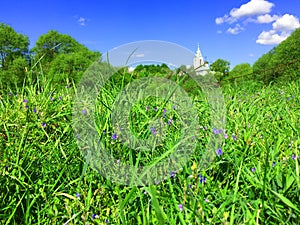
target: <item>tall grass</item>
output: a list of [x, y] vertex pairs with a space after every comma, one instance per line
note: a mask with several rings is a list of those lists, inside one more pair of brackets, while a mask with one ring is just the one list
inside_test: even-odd
[[[34, 84], [26, 82], [23, 87], [12, 92], [8, 89], [2, 90], [0, 98], [0, 162], [1, 168], [0, 185], [0, 224], [146, 224], [299, 224], [300, 219], [299, 138], [300, 115], [299, 80], [287, 84], [258, 87], [254, 85], [223, 86], [227, 112], [226, 117], [226, 129], [219, 134], [223, 137], [222, 151], [205, 170], [201, 170], [201, 153], [205, 148], [207, 137], [213, 131], [207, 118], [209, 111], [201, 101], [196, 104], [199, 115], [201, 128], [195, 138], [198, 143], [197, 151], [190, 157], [190, 161], [181, 169], [173, 173], [162, 182], [144, 187], [129, 187], [113, 183], [88, 166], [77, 145], [71, 128], [72, 112], [72, 99], [76, 86], [67, 82], [61, 87], [57, 87], [41, 75]], [[120, 143], [112, 140], [113, 129], [108, 125], [109, 111], [99, 104], [103, 118], [98, 118], [99, 127], [105, 129], [104, 141], [114, 156], [134, 164], [138, 158], [143, 164], [149, 162], [159, 153], [163, 153], [163, 147], [156, 152], [142, 155], [138, 152], [130, 151]], [[134, 117], [137, 135], [152, 135], [143, 126], [149, 118], [157, 115], [152, 107], [162, 105], [162, 100], [151, 100], [135, 105], [133, 111], [140, 116]], [[119, 91], [116, 89], [109, 93], [103, 93], [105, 104], [111, 106], [113, 97]], [[175, 125], [169, 135], [177, 133]], [[151, 106], [149, 111], [143, 111], [147, 105]], [[173, 145], [171, 138], [166, 144]]]

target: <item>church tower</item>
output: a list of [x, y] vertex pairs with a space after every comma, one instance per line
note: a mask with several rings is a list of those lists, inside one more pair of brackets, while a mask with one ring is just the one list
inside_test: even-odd
[[196, 74], [204, 75], [208, 72], [209, 68], [207, 62], [205, 62], [200, 50], [199, 43], [198, 46], [196, 53], [194, 57], [194, 69], [196, 72]]
[[196, 69], [204, 65], [204, 60], [200, 50], [199, 43], [198, 46], [194, 59], [194, 69]]

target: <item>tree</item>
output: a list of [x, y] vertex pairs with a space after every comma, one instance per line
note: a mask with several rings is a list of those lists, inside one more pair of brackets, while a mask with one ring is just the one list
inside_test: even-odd
[[210, 70], [215, 71], [213, 72], [218, 72], [222, 74], [222, 77], [219, 77], [219, 79], [223, 79], [224, 77], [228, 75], [230, 67], [230, 62], [223, 59], [218, 59], [210, 65]]
[[61, 83], [65, 81], [67, 79], [72, 82], [78, 83], [81, 77], [86, 70], [94, 61], [99, 60], [101, 56], [99, 52], [93, 52], [86, 50], [85, 51], [81, 51], [68, 54], [60, 54], [55, 57], [50, 66], [48, 77], [54, 78], [53, 79], [55, 83]]
[[260, 79], [264, 81], [266, 85], [267, 84], [279, 78], [284, 81], [292, 80], [297, 77], [299, 77], [300, 69], [300, 60], [299, 62], [300, 54], [300, 29], [298, 28], [285, 40], [268, 52], [260, 57], [253, 65], [253, 71], [259, 75]]
[[254, 71], [253, 70], [250, 64], [248, 63], [242, 63], [237, 65], [229, 72], [229, 76], [230, 78], [234, 77], [241, 76], [245, 75], [250, 74]]
[[299, 52], [300, 46], [300, 28], [298, 28], [285, 40], [280, 43], [276, 48], [275, 54], [272, 56], [271, 63], [271, 67], [274, 68], [273, 74], [274, 76], [276, 75], [283, 78], [283, 80], [291, 80], [297, 77], [299, 77], [300, 69], [300, 50]]
[[35, 46], [34, 46], [31, 51], [35, 54], [36, 61], [42, 58], [43, 62], [47, 64], [47, 66], [60, 54], [69, 54], [77, 52], [88, 52], [89, 50], [83, 45], [79, 43], [74, 39], [70, 36], [65, 34], [61, 34], [56, 31], [52, 30], [51, 29], [48, 33], [41, 36], [38, 39]]
[[18, 33], [11, 27], [3, 23], [0, 23], [0, 54], [1, 62], [0, 66], [2, 70], [3, 70], [7, 69], [9, 64], [15, 59], [28, 53], [29, 40], [27, 36]]
[[43, 71], [48, 78], [52, 79], [56, 82], [60, 83], [67, 78], [69, 78], [75, 82], [79, 81], [80, 78], [83, 73], [88, 67], [93, 62], [101, 59], [101, 55], [99, 52], [95, 52], [91, 51], [83, 45], [79, 43], [74, 39], [70, 36], [65, 34], [61, 34], [51, 29], [48, 33], [41, 36], [39, 38], [32, 50], [35, 56], [35, 61], [41, 60], [43, 67]]
[[6, 85], [15, 83], [20, 84], [22, 83], [25, 76], [25, 69], [28, 65], [28, 62], [26, 58], [28, 51], [29, 41], [28, 37], [22, 34], [18, 33], [11, 27], [3, 23], [0, 23], [0, 77], [2, 82]]

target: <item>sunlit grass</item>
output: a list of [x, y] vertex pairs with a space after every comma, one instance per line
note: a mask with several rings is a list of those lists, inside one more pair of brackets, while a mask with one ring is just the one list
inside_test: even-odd
[[[241, 85], [234, 87], [224, 85], [223, 89], [227, 112], [226, 117], [226, 130], [214, 135], [221, 135], [223, 139], [222, 151], [206, 169], [200, 171], [201, 156], [207, 142], [207, 138], [212, 132], [209, 119], [209, 109], [201, 96], [195, 97], [195, 103], [199, 116], [199, 130], [195, 138], [198, 142], [197, 149], [184, 168], [165, 175], [169, 178], [149, 187], [128, 187], [111, 182], [89, 167], [77, 146], [71, 125], [72, 115], [72, 102], [75, 86], [68, 83], [58, 89], [50, 83], [39, 82], [34, 86], [28, 85], [12, 92], [8, 90], [1, 92], [0, 101], [0, 162], [1, 168], [0, 184], [0, 224], [180, 224], [298, 224], [300, 220], [300, 188], [299, 171], [300, 91], [300, 80], [288, 84], [263, 87]], [[131, 126], [137, 137], [147, 138], [154, 134], [149, 127], [149, 119], [161, 116], [168, 127], [168, 121], [172, 118], [172, 124], [166, 132], [167, 139], [161, 147], [148, 153], [144, 152], [131, 151], [112, 137], [114, 133], [111, 125], [109, 109], [99, 106], [99, 114], [103, 116], [96, 119], [100, 133], [105, 129], [104, 140], [107, 147], [117, 159], [134, 164], [138, 157], [140, 164], [147, 164], [166, 151], [165, 147], [174, 145], [181, 124], [174, 121], [180, 118], [170, 104], [164, 105], [163, 99], [147, 99], [143, 102], [137, 103], [132, 109]], [[105, 103], [111, 106], [113, 98], [118, 90], [103, 93]]]

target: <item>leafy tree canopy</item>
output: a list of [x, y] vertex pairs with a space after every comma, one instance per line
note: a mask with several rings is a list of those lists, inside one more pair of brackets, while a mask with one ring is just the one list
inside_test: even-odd
[[0, 66], [1, 70], [6, 70], [13, 61], [13, 60], [25, 55], [27, 52], [28, 54], [29, 39], [28, 37], [22, 34], [18, 33], [11, 27], [3, 23], [0, 23]]
[[53, 61], [57, 55], [62, 54], [68, 54], [78, 52], [89, 52], [89, 50], [83, 45], [79, 43], [74, 39], [70, 36], [65, 34], [61, 34], [56, 31], [52, 30], [51, 30], [46, 34], [40, 36], [36, 43], [36, 44], [32, 50], [35, 54], [37, 59], [41, 58], [42, 56], [44, 61], [49, 62]]
[[219, 72], [223, 74], [223, 76], [228, 75], [228, 74], [230, 67], [230, 62], [223, 59], [218, 59], [210, 65], [210, 70], [217, 72]]
[[251, 65], [248, 63], [242, 63], [237, 65], [230, 71], [229, 76], [230, 77], [234, 77], [241, 76], [245, 75], [250, 74], [253, 72]]
[[269, 83], [271, 81], [280, 77], [284, 80], [291, 80], [299, 76], [300, 70], [300, 60], [299, 62], [300, 56], [300, 28], [298, 28], [285, 40], [280, 43], [279, 45], [275, 47], [270, 51], [260, 57], [253, 65], [253, 71], [261, 74], [262, 79], [264, 79], [265, 83]]

